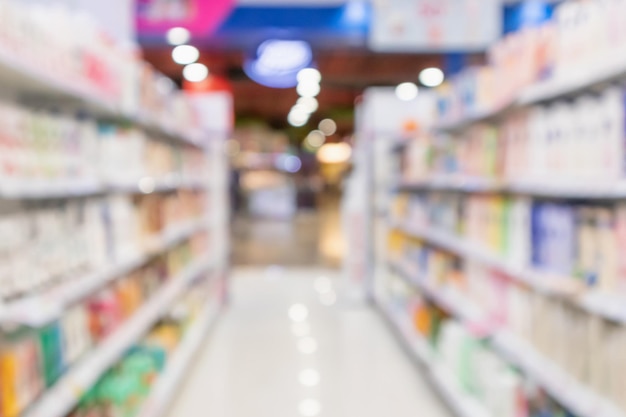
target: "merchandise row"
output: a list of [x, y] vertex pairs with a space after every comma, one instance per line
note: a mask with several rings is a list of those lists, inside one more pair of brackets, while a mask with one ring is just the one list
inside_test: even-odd
[[0, 417], [14, 417], [20, 415], [42, 392], [51, 387], [81, 358], [113, 334], [163, 288], [169, 280], [177, 279], [194, 260], [205, 255], [206, 247], [205, 236], [197, 235], [188, 241], [152, 260], [140, 268], [117, 280], [76, 305], [65, 311], [60, 319], [40, 329], [29, 329], [25, 328], [2, 334], [0, 342]]
[[196, 179], [207, 178], [208, 170], [205, 151], [194, 146], [160, 140], [137, 128], [126, 127], [73, 116], [33, 110], [5, 102], [0, 105], [0, 186], [19, 185], [23, 187], [39, 182], [90, 180], [117, 183], [136, 182], [145, 177], [160, 179], [175, 177], [181, 179]]
[[579, 87], [579, 83], [592, 82], [597, 73], [604, 74], [607, 68], [611, 70], [605, 78], [609, 80], [622, 76], [626, 67], [626, 59], [622, 46], [626, 38], [626, 3], [621, 0], [595, 2], [572, 0], [556, 5], [553, 19], [538, 26], [524, 28], [517, 32], [507, 35], [488, 51], [488, 66], [469, 68], [454, 78], [441, 92], [439, 107], [442, 119], [453, 124], [459, 120], [470, 119], [502, 108], [521, 97], [523, 103], [531, 100], [524, 100], [525, 95], [534, 96], [532, 88], [542, 87], [542, 83], [571, 83], [573, 87]]
[[459, 322], [446, 311], [441, 309], [409, 286], [403, 280], [391, 275], [388, 283], [390, 295], [397, 315], [404, 317], [408, 324], [406, 332], [412, 332], [415, 338], [423, 340], [432, 352], [431, 362], [437, 362], [452, 374], [455, 383], [465, 394], [477, 400], [484, 408], [485, 412], [481, 415], [510, 417], [523, 417], [574, 416], [555, 401], [530, 377], [520, 372], [495, 352], [484, 337], [464, 324]]
[[[568, 371], [570, 375], [604, 397], [609, 398], [626, 410], [626, 405], [620, 395], [626, 383], [623, 377], [626, 365], [626, 358], [622, 358], [618, 349], [619, 343], [626, 341], [626, 329], [621, 323], [617, 324], [587, 312], [565, 299], [553, 297], [530, 290], [498, 271], [493, 271], [483, 265], [463, 259], [417, 240], [408, 240], [403, 243], [401, 256], [411, 268], [409, 273], [418, 280], [428, 283], [434, 288], [446, 289], [462, 295], [466, 301], [481, 307], [482, 318], [497, 328], [504, 328], [531, 344], [536, 349]], [[578, 346], [573, 352], [571, 346]]]
[[86, 275], [91, 271], [99, 271], [116, 262], [121, 262], [135, 255], [149, 253], [161, 249], [160, 244], [165, 234], [189, 222], [204, 219], [209, 208], [206, 193], [198, 191], [179, 190], [175, 192], [134, 196], [124, 195], [112, 195], [107, 197], [47, 203], [4, 205], [4, 213], [0, 218], [0, 234], [5, 237], [0, 245], [0, 257], [3, 261], [0, 270], [0, 301], [7, 301], [44, 291], [65, 282], [74, 280]]
[[404, 181], [411, 182], [423, 181], [435, 177], [451, 177], [489, 179], [505, 181], [515, 181], [521, 178], [528, 182], [539, 180], [549, 183], [582, 182], [577, 186], [582, 187], [585, 183], [613, 185], [626, 177], [626, 145], [623, 138], [626, 131], [626, 89], [620, 85], [606, 89], [598, 95], [584, 95], [573, 101], [564, 101], [545, 106], [541, 105], [509, 112], [495, 124], [475, 124], [450, 137], [422, 138], [411, 142], [404, 156]]
[[188, 366], [194, 350], [198, 348], [215, 315], [215, 305], [218, 301], [213, 281], [198, 281], [183, 298], [174, 305], [169, 313], [139, 342], [128, 350], [124, 357], [97, 382], [81, 399], [78, 405], [68, 417], [101, 417], [118, 416], [133, 417], [137, 416], [152, 417], [161, 411], [154, 408], [151, 403], [158, 401], [157, 394], [168, 394], [159, 392], [159, 388], [169, 383], [168, 378], [173, 378], [177, 359], [180, 366]]
[[36, 94], [45, 96], [51, 92], [57, 93], [54, 98], [59, 99], [68, 96], [81, 100], [83, 108], [96, 108], [111, 116], [127, 116], [136, 121], [150, 120], [164, 131], [172, 131], [182, 135], [190, 135], [199, 121], [190, 102], [181, 92], [176, 90], [174, 83], [154, 70], [139, 58], [135, 47], [130, 48], [115, 40], [102, 31], [92, 17], [55, 3], [41, 2], [25, 2], [14, 0], [1, 0], [0, 5], [0, 73], [10, 81], [7, 85]]
[[398, 200], [395, 215], [405, 219], [405, 224], [431, 228], [464, 238], [468, 243], [487, 250], [498, 256], [509, 265], [537, 270], [557, 278], [567, 278], [580, 287], [589, 287], [613, 294], [624, 294], [626, 287], [626, 271], [624, 263], [619, 254], [619, 249], [626, 246], [626, 208], [621, 204], [595, 204], [561, 203], [517, 197], [483, 194], [469, 195], [447, 192], [433, 192], [416, 195], [404, 195]]

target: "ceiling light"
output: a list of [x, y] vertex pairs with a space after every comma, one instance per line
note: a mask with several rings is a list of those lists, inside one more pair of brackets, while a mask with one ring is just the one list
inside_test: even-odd
[[313, 113], [318, 110], [319, 106], [318, 100], [314, 97], [300, 97], [297, 101], [296, 105], [299, 106], [303, 106], [306, 110], [309, 113]]
[[204, 80], [208, 77], [209, 72], [208, 68], [204, 65], [199, 63], [196, 63], [185, 66], [183, 70], [183, 75], [185, 79], [191, 82], [200, 82]]
[[288, 120], [289, 124], [295, 127], [299, 127], [303, 126], [307, 124], [309, 119], [309, 114], [297, 111], [292, 110], [289, 114], [288, 116]]
[[302, 97], [308, 97], [312, 98], [317, 96], [321, 90], [319, 83], [307, 82], [300, 82], [297, 87], [297, 93]]
[[323, 132], [326, 136], [331, 136], [335, 134], [337, 130], [337, 126], [335, 122], [331, 119], [323, 119], [319, 124], [319, 130]]
[[175, 63], [182, 65], [185, 65], [193, 63], [197, 61], [200, 55], [199, 51], [196, 47], [189, 45], [179, 45], [173, 49], [172, 53], [172, 57]]
[[171, 45], [181, 45], [186, 43], [191, 39], [191, 34], [189, 30], [185, 28], [181, 27], [176, 27], [169, 29], [166, 35], [167, 42]]
[[324, 145], [318, 150], [317, 155], [317, 159], [322, 163], [332, 164], [333, 163], [341, 163], [346, 162], [350, 159], [352, 152], [352, 148], [346, 143], [330, 143]]
[[315, 149], [320, 147], [324, 144], [326, 140], [326, 135], [325, 137], [324, 133], [319, 130], [312, 130], [307, 136], [305, 140], [307, 145], [311, 148]]
[[419, 77], [420, 82], [424, 85], [428, 87], [436, 87], [442, 84], [445, 78], [443, 71], [439, 68], [431, 67], [432, 68], [427, 68], [421, 71]]
[[396, 88], [395, 91], [397, 98], [403, 101], [410, 101], [415, 99], [418, 95], [419, 90], [416, 84], [409, 82], [399, 84]]
[[298, 83], [315, 83], [319, 84], [321, 81], [321, 74], [318, 69], [312, 68], [305, 68], [300, 70], [297, 75], [297, 79]]

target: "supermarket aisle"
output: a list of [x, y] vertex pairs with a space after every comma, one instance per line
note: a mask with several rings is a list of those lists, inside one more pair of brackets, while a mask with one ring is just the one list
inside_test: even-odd
[[366, 417], [395, 416], [449, 417], [449, 415], [398, 346], [377, 313], [365, 307], [345, 305], [335, 297], [336, 274], [328, 271], [300, 268], [283, 269], [271, 267], [238, 269], [233, 276], [233, 300], [209, 338], [169, 415], [173, 417], [278, 417], [307, 416], [342, 417], [353, 416]]

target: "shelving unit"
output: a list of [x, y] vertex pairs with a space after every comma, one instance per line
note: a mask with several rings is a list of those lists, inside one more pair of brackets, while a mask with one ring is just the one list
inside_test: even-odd
[[[29, 393], [16, 393], [12, 412], [18, 411], [21, 417], [67, 417], [96, 383], [154, 328], [186, 294], [192, 299], [209, 274], [213, 292], [169, 363], [140, 414], [144, 417], [155, 417], [166, 408], [193, 357], [219, 313], [225, 293], [228, 265], [228, 224], [227, 163], [222, 147], [229, 134], [226, 122], [212, 130], [186, 112], [207, 110], [202, 105], [182, 97], [172, 81], [158, 86], [154, 81], [167, 81], [130, 55], [124, 62], [126, 47], [117, 49], [114, 39], [107, 37], [106, 46], [81, 40], [79, 47], [68, 39], [53, 44], [59, 51], [54, 57], [19, 46], [20, 23], [40, 24], [39, 37], [51, 28], [42, 21], [30, 20], [32, 15], [17, 2], [2, 9], [21, 22], [3, 32], [0, 48], [0, 83], [3, 87], [1, 104], [8, 121], [32, 119], [39, 123], [40, 148], [47, 151], [22, 164], [31, 170], [5, 167], [0, 160], [0, 168], [10, 173], [0, 178], [0, 202], [29, 227], [37, 214], [37, 230], [51, 215], [74, 215], [81, 219], [62, 229], [81, 231], [76, 241], [90, 247], [74, 258], [63, 252], [59, 269], [0, 297], [0, 355], [15, 354], [16, 345], [6, 344], [5, 334], [26, 331], [37, 348], [45, 329], [55, 328], [61, 340], [69, 331], [85, 333], [80, 359], [63, 351], [53, 358], [64, 367], [62, 375], [49, 376], [46, 369], [34, 369]], [[160, 273], [177, 270], [188, 258], [196, 259], [152, 293], [148, 284], [159, 282], [156, 275], [124, 293], [135, 312], [107, 335], [85, 325], [65, 322], [70, 313], [80, 310], [85, 322], [103, 313], [91, 311], [87, 305], [109, 288], [121, 293], [124, 283], [138, 284], [144, 270], [162, 266]], [[123, 160], [117, 148], [101, 147], [101, 139], [118, 140], [119, 131], [128, 132], [135, 154]], [[77, 74], [84, 60], [99, 68], [100, 73], [72, 77], [64, 72], [68, 51], [80, 56], [81, 62], [70, 69]], [[28, 132], [25, 122], [10, 132], [14, 148], [30, 152], [32, 146], [23, 139]], [[69, 8], [56, 11], [55, 19], [76, 24]], [[5, 370], [0, 360], [0, 385], [18, 385]], [[52, 360], [42, 351], [29, 360], [43, 368]], [[132, 218], [142, 222], [138, 230], [125, 234], [116, 228], [132, 229]], [[97, 243], [81, 236], [91, 230], [93, 222]], [[4, 270], [1, 279], [21, 271], [12, 267]], [[90, 35], [101, 34], [96, 24], [89, 23]], [[121, 158], [117, 165], [101, 164], [116, 156]], [[0, 398], [0, 415], [4, 413], [8, 399]], [[130, 173], [129, 161], [143, 164]], [[136, 302], [149, 294], [154, 294], [138, 308]], [[12, 357], [20, 368], [24, 355]], [[61, 145], [72, 141], [72, 154]], [[76, 52], [85, 47], [87, 58]], [[57, 65], [39, 65], [47, 59]], [[46, 131], [49, 125], [57, 129], [52, 133]], [[68, 132], [75, 135], [70, 138], [62, 135]], [[173, 193], [183, 190], [199, 193]], [[40, 392], [42, 385], [52, 385]], [[35, 393], [40, 395], [26, 403]]]
[[394, 312], [392, 307], [388, 306], [386, 302], [379, 300], [377, 303], [380, 311], [397, 336], [400, 342], [407, 352], [426, 372], [426, 376], [433, 387], [457, 417], [492, 417], [489, 413], [474, 399], [459, 388], [445, 365], [440, 364], [428, 342], [414, 333], [411, 328], [411, 324], [400, 315]]
[[141, 409], [138, 414], [139, 417], [161, 417], [166, 413], [171, 402], [180, 387], [180, 385], [186, 375], [186, 371], [190, 368], [196, 355], [200, 348], [208, 332], [215, 322], [219, 313], [219, 305], [217, 300], [208, 300], [205, 308], [196, 319], [187, 332], [182, 341], [168, 362], [165, 369], [154, 386], [149, 396], [145, 401]]
[[208, 225], [205, 218], [193, 220], [178, 226], [170, 228], [148, 245], [149, 249], [145, 253], [129, 255], [124, 259], [111, 265], [104, 269], [75, 278], [49, 291], [24, 298], [0, 306], [0, 324], [13, 326], [18, 325], [26, 325], [36, 327], [40, 327], [55, 320], [71, 305], [79, 301], [118, 278], [134, 270], [146, 262], [156, 254], [166, 251], [199, 231], [206, 229]]
[[135, 343], [155, 324], [158, 319], [168, 312], [172, 305], [185, 291], [189, 285], [201, 273], [211, 267], [210, 263], [205, 259], [196, 261], [186, 268], [180, 275], [173, 278], [162, 288], [138, 311], [124, 324], [84, 357], [80, 362], [75, 365], [29, 409], [25, 412], [24, 417], [64, 417], [76, 405], [83, 395], [93, 384], [97, 382], [101, 375], [117, 362], [123, 353]]
[[[398, 123], [395, 132], [390, 131], [395, 116], [381, 108], [366, 117], [382, 119], [379, 130], [368, 119], [362, 122], [362, 136], [369, 151], [371, 229], [376, 231], [370, 245], [374, 260], [372, 292], [377, 300], [390, 300], [381, 310], [400, 335], [402, 345], [429, 368], [438, 362], [415, 338], [433, 339], [442, 358], [451, 358], [477, 340], [488, 353], [542, 394], [523, 393], [527, 406], [537, 407], [543, 397], [546, 416], [566, 410], [578, 417], [625, 417], [626, 403], [621, 400], [623, 359], [618, 353], [626, 334], [626, 296], [624, 292], [624, 263], [615, 260], [609, 247], [621, 258], [626, 192], [623, 134], [626, 56], [614, 37], [602, 38], [619, 19], [612, 19], [617, 5], [594, 9], [589, 3], [572, 1], [557, 6], [552, 23], [526, 38], [533, 29], [511, 35], [488, 51], [488, 68], [474, 67], [460, 74], [444, 89], [423, 92], [405, 111], [418, 107], [423, 96], [435, 95], [429, 114], [442, 113], [441, 119], [424, 121], [410, 143], [396, 140], [407, 136]], [[447, 326], [460, 339], [440, 347], [440, 334], [426, 333], [434, 326]], [[594, 27], [596, 37], [584, 47], [571, 36]], [[456, 368], [451, 377], [482, 384], [481, 376], [469, 377]], [[442, 395], [443, 400], [454, 410], [460, 400]], [[559, 237], [572, 244], [561, 252], [556, 249]], [[493, 406], [482, 392], [476, 395], [488, 410]], [[576, 11], [590, 20], [575, 20]], [[396, 311], [385, 306], [402, 305]]]

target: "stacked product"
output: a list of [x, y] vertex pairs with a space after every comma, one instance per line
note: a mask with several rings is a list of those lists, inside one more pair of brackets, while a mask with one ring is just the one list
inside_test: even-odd
[[155, 240], [162, 241], [162, 236], [169, 230], [173, 230], [189, 221], [202, 221], [206, 208], [204, 192], [182, 191], [163, 194], [153, 194], [134, 198], [128, 195], [113, 195], [108, 197], [83, 200], [70, 200], [62, 202], [32, 204], [27, 207], [16, 207], [13, 213], [0, 217], [0, 230], [6, 237], [0, 247], [0, 255], [4, 260], [0, 275], [0, 300], [13, 300], [38, 292], [43, 292], [66, 281], [77, 279], [91, 271], [96, 271], [114, 262], [119, 262], [150, 249]]
[[410, 331], [416, 339], [426, 341], [434, 352], [435, 363], [453, 376], [456, 383], [465, 393], [478, 401], [490, 415], [512, 417], [574, 417], [552, 399], [530, 379], [521, 374], [503, 360], [489, 345], [488, 341], [475, 334], [462, 324], [456, 321], [446, 312], [423, 298], [398, 280], [392, 277], [390, 284], [396, 310], [410, 318]]
[[0, 5], [0, 57], [21, 72], [34, 74], [52, 82], [59, 88], [66, 89], [83, 98], [103, 103], [107, 106], [123, 109], [125, 115], [136, 116], [141, 110], [143, 118], [153, 121], [167, 120], [167, 129], [180, 133], [192, 133], [199, 121], [188, 99], [173, 87], [173, 83], [159, 74], [138, 58], [136, 53], [124, 45], [117, 43], [99, 28], [98, 24], [85, 15], [55, 3], [41, 2], [24, 2], [13, 0], [1, 0]]
[[209, 297], [213, 290], [209, 280], [199, 280], [181, 300], [174, 305], [169, 315], [161, 320], [142, 341], [130, 349], [123, 359], [101, 378], [99, 382], [85, 394], [76, 408], [68, 417], [119, 416], [133, 417], [137, 416], [154, 387], [155, 382], [160, 378], [185, 336], [189, 327], [197, 320]]
[[450, 122], [492, 111], [513, 101], [530, 85], [540, 80], [576, 80], [595, 73], [600, 74], [609, 69], [622, 67], [626, 64], [622, 48], [626, 38], [626, 5], [620, 1], [591, 2], [582, 0], [571, 0], [556, 6], [555, 19], [538, 27], [526, 28], [508, 35], [493, 46], [489, 52], [489, 66], [468, 69], [453, 79], [452, 84], [441, 90], [442, 120]]
[[174, 279], [195, 259], [203, 255], [206, 249], [204, 236], [199, 235], [146, 264], [139, 269], [117, 280], [113, 283], [64, 313], [60, 319], [40, 329], [26, 330], [22, 329], [3, 334], [0, 343], [0, 416], [5, 417], [18, 416], [45, 388], [53, 385], [65, 371], [93, 346], [110, 335], [127, 320], [169, 280]]
[[98, 123], [94, 120], [35, 110], [4, 101], [0, 106], [0, 173], [2, 177], [1, 185], [26, 186], [65, 180], [69, 181], [86, 180], [90, 181], [121, 182], [137, 181], [144, 177], [162, 179], [174, 176], [187, 179], [203, 179], [207, 173], [204, 150], [180, 143], [171, 143], [152, 136], [136, 128], [128, 128], [110, 124]]

